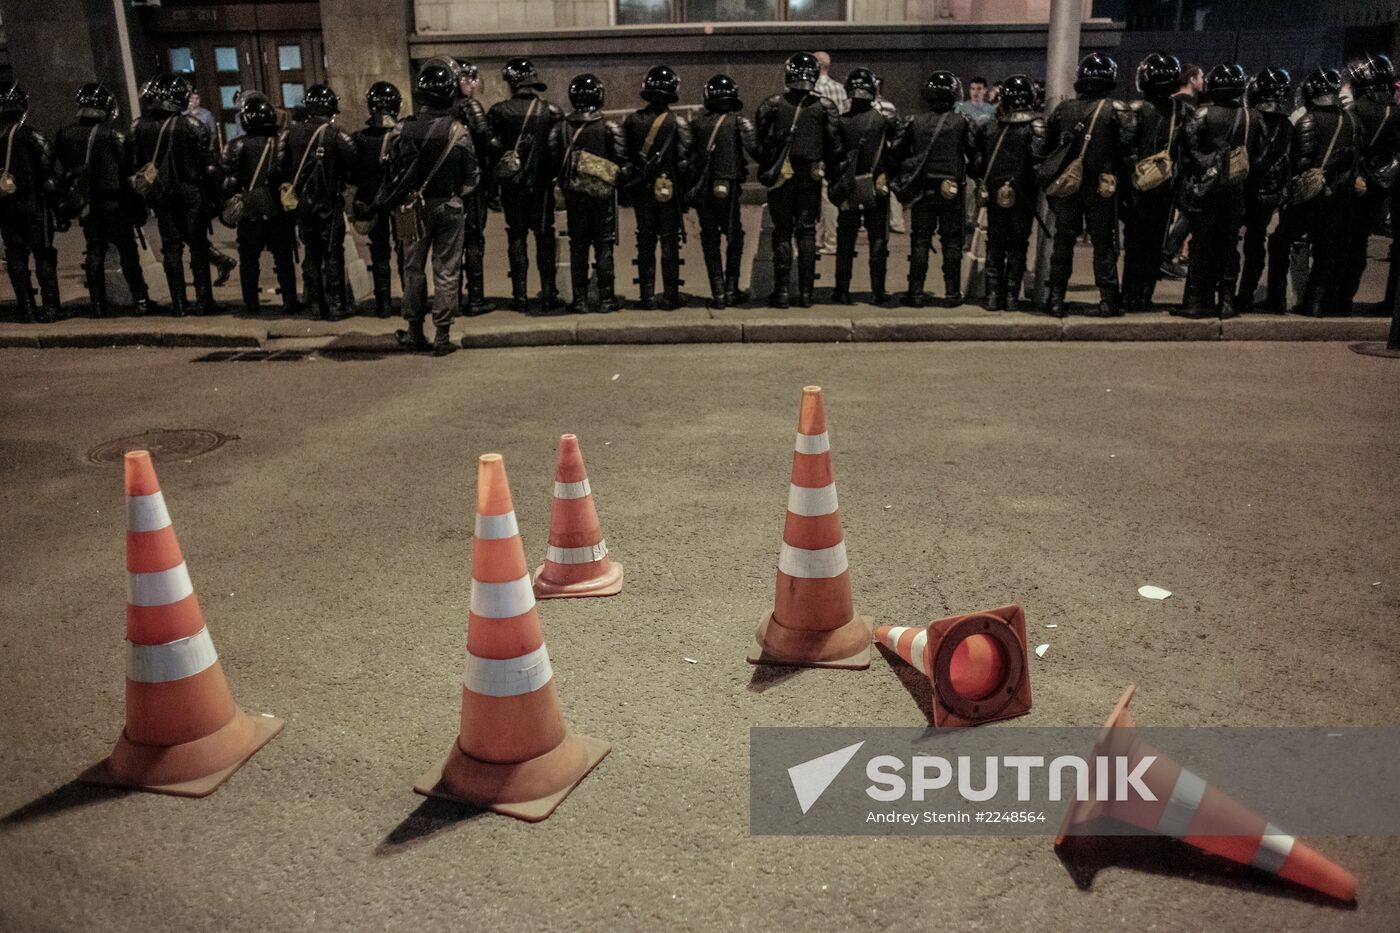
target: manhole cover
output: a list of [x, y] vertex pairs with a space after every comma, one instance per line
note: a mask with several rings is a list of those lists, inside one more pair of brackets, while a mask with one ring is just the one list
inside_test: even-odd
[[120, 463], [127, 452], [144, 449], [149, 451], [156, 462], [192, 459], [217, 449], [236, 437], [205, 429], [156, 429], [142, 434], [125, 437], [102, 443], [88, 451], [85, 458], [90, 463], [101, 465]]

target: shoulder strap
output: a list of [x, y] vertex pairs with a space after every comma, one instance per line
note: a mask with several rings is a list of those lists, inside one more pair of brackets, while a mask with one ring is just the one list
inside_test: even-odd
[[569, 171], [569, 164], [571, 155], [574, 148], [579, 137], [588, 124], [586, 122], [580, 124], [572, 135], [564, 153], [562, 161], [563, 161], [564, 171]]
[[1166, 151], [1170, 153], [1174, 137], [1178, 109], [1177, 105], [1173, 101], [1169, 122], [1169, 131], [1166, 146]]
[[984, 173], [984, 178], [990, 179], [1001, 147], [1004, 139], [1009, 129], [1009, 126], [1003, 126], [995, 144], [986, 169]]
[[269, 136], [266, 140], [252, 177], [244, 191], [250, 191], [257, 186], [258, 182], [259, 176], [268, 158], [269, 153], [273, 146], [273, 138]]
[[715, 123], [709, 136], [706, 148], [707, 155], [713, 151], [716, 145], [718, 132], [728, 114], [726, 113], [721, 113]]
[[20, 125], [19, 123], [15, 123], [11, 127], [7, 137], [4, 170], [4, 174], [9, 174], [11, 166], [14, 137]]
[[296, 172], [292, 181], [292, 188], [296, 189], [308, 158], [313, 149], [317, 147], [320, 139], [324, 134], [330, 123], [321, 124], [313, 134], [304, 150]]
[[380, 148], [378, 161], [382, 163], [386, 161], [388, 154], [391, 136], [391, 132], [387, 130], [383, 135]]
[[874, 154], [872, 157], [871, 168], [872, 172], [878, 171], [880, 162], [885, 146], [887, 134], [889, 126], [889, 119], [882, 116], [882, 124], [881, 131]]
[[[161, 150], [162, 142], [166, 139], [167, 133], [170, 127], [179, 115], [172, 115], [163, 122], [158, 135], [155, 148], [151, 161], [159, 167], [159, 163], [162, 161]], [[167, 147], [167, 156], [169, 151]]]
[[1100, 100], [1093, 113], [1089, 124], [1082, 140], [1078, 158], [1082, 159], [1085, 155], [1096, 125], [1098, 119], [1103, 108], [1107, 102], [1107, 98]]
[[529, 105], [516, 140], [512, 150], [518, 152], [521, 143], [528, 128], [536, 108], [539, 103], [539, 96], [533, 96]]
[[1367, 150], [1375, 145], [1389, 121], [1393, 107], [1387, 104], [1383, 117], [1370, 141], [1367, 143]]
[[458, 121], [452, 119], [445, 145], [442, 152], [425, 177], [418, 190], [418, 197], [422, 196], [428, 185], [445, 162], [451, 151], [460, 137], [459, 130], [464, 129]]
[[660, 113], [653, 121], [646, 137], [641, 151], [641, 155], [644, 159], [649, 156], [661, 129], [669, 115], [670, 110]]
[[85, 169], [90, 163], [95, 140], [100, 124], [95, 124], [90, 133], [87, 142], [85, 152], [84, 163]]
[[1336, 127], [1320, 164], [1319, 168], [1324, 171], [1340, 135], [1341, 128], [1345, 118], [1343, 112], [1339, 110]]

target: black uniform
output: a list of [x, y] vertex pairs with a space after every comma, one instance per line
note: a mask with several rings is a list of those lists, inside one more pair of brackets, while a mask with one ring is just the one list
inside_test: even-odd
[[762, 151], [762, 178], [765, 183], [780, 181], [785, 155], [792, 174], [786, 181], [769, 187], [768, 204], [773, 224], [772, 243], [775, 288], [769, 302], [778, 307], [787, 307], [793, 258], [793, 241], [795, 236], [797, 252], [797, 303], [802, 307], [810, 306], [816, 275], [816, 226], [820, 217], [823, 177], [835, 177], [843, 158], [838, 109], [830, 100], [802, 90], [792, 90], [768, 98], [756, 111], [755, 125]]
[[910, 258], [906, 304], [922, 308], [929, 298], [924, 290], [933, 236], [939, 235], [947, 301], [961, 303], [961, 266], [964, 241], [964, 188], [969, 170], [978, 175], [980, 153], [973, 124], [945, 103], [936, 103], [933, 110], [910, 117], [899, 156], [900, 170], [893, 187], [901, 202], [911, 206], [910, 235]]
[[[628, 189], [628, 199], [635, 211], [638, 279], [640, 305], [644, 308], [655, 307], [656, 244], [660, 243], [663, 296], [662, 307], [673, 309], [680, 307], [680, 242], [684, 235], [683, 216], [684, 209], [683, 196], [689, 155], [693, 144], [689, 123], [685, 118], [671, 112], [667, 104], [653, 102], [629, 115], [623, 125], [628, 157], [635, 179]], [[666, 202], [657, 199], [657, 181], [669, 179], [672, 194]]]
[[[887, 300], [886, 288], [889, 212], [888, 180], [898, 166], [897, 156], [902, 140], [902, 123], [874, 108], [872, 100], [851, 99], [849, 111], [838, 118], [844, 155], [843, 168], [828, 187], [828, 194], [838, 207], [835, 288], [833, 299], [836, 303], [848, 303], [858, 234], [862, 226], [866, 228], [869, 250], [869, 268], [873, 299], [878, 304]], [[869, 175], [874, 191], [873, 199], [863, 205], [855, 199], [856, 178]]]
[[1187, 316], [1199, 316], [1218, 310], [1223, 318], [1236, 313], [1233, 306], [1240, 265], [1239, 238], [1245, 215], [1245, 186], [1248, 170], [1241, 176], [1231, 172], [1232, 152], [1241, 147], [1247, 152], [1259, 144], [1251, 111], [1239, 98], [1218, 100], [1198, 107], [1189, 118], [1183, 132], [1185, 175], [1182, 192], [1182, 207], [1190, 223], [1192, 242], [1183, 306]]
[[251, 127], [247, 133], [231, 140], [220, 157], [225, 198], [243, 193], [245, 211], [236, 228], [241, 292], [245, 311], [259, 313], [260, 256], [266, 250], [271, 254], [284, 310], [288, 313], [299, 312], [295, 263], [295, 226], [293, 216], [283, 210], [277, 195], [281, 184], [291, 179], [283, 175], [278, 150], [279, 141], [275, 128]]
[[717, 112], [706, 110], [698, 115], [691, 123], [692, 148], [690, 158], [692, 190], [695, 194], [692, 203], [698, 217], [702, 248], [711, 290], [711, 305], [717, 307], [747, 301], [747, 294], [740, 289], [739, 281], [744, 239], [740, 210], [743, 183], [748, 178], [748, 160], [759, 158], [757, 134], [753, 122], [738, 112]]
[[466, 309], [469, 314], [485, 313], [495, 307], [485, 299], [484, 268], [485, 234], [489, 200], [493, 185], [492, 170], [502, 148], [499, 140], [493, 130], [481, 103], [473, 97], [459, 99], [454, 106], [458, 120], [469, 129], [481, 178], [475, 190], [464, 197], [464, 252], [462, 273], [466, 295]]
[[335, 320], [346, 317], [344, 189], [354, 177], [356, 162], [355, 143], [326, 116], [308, 116], [305, 122], [292, 125], [282, 138], [279, 170], [287, 181], [294, 184], [298, 199], [295, 220], [304, 252], [302, 269], [308, 307], [324, 319]]
[[[1253, 107], [1254, 135], [1251, 170], [1245, 186], [1245, 224], [1242, 261], [1236, 307], [1243, 311], [1253, 308], [1255, 292], [1264, 273], [1269, 229], [1286, 192], [1291, 174], [1290, 151], [1293, 128], [1287, 112], [1278, 102], [1267, 101]], [[1285, 310], [1287, 265], [1285, 254], [1278, 270], [1277, 286], [1274, 285], [1275, 273], [1270, 271], [1270, 291], [1267, 301], [1268, 309], [1281, 313]]]
[[574, 190], [574, 153], [590, 153], [620, 166], [620, 178], [624, 184], [629, 174], [625, 139], [621, 127], [613, 121], [605, 119], [600, 111], [575, 111], [554, 127], [554, 133], [561, 138], [551, 142], [551, 148], [558, 148], [565, 154], [560, 176], [560, 186], [564, 192], [570, 250], [570, 269], [573, 300], [569, 310], [584, 311], [587, 307], [590, 249], [593, 255], [601, 309], [610, 311], [620, 307], [615, 294], [614, 247], [617, 237], [616, 194], [601, 197]]
[[1165, 243], [1175, 204], [1175, 196], [1183, 152], [1184, 128], [1194, 108], [1182, 95], [1174, 95], [1135, 101], [1130, 105], [1137, 127], [1131, 159], [1145, 159], [1163, 151], [1167, 152], [1177, 173], [1156, 187], [1146, 191], [1139, 191], [1132, 182], [1134, 166], [1129, 166], [1128, 179], [1121, 192], [1123, 203], [1123, 298], [1126, 311], [1145, 311], [1149, 307], [1160, 273]]
[[1035, 217], [1038, 194], [1035, 171], [1045, 154], [1047, 128], [1044, 120], [1029, 109], [1000, 112], [996, 121], [981, 132], [980, 176], [987, 200], [986, 292], [988, 310], [1019, 309], [1019, 295], [1026, 271], [1028, 250]]
[[1346, 210], [1352, 208], [1353, 188], [1357, 170], [1357, 147], [1360, 135], [1355, 119], [1342, 109], [1334, 97], [1329, 96], [1311, 105], [1294, 125], [1291, 150], [1292, 169], [1295, 178], [1315, 167], [1322, 167], [1326, 184], [1321, 194], [1301, 203], [1290, 204], [1269, 242], [1271, 281], [1276, 263], [1286, 268], [1290, 247], [1294, 241], [1305, 237], [1310, 245], [1312, 256], [1311, 267], [1298, 312], [1315, 316], [1336, 305], [1341, 279], [1341, 258], [1339, 254], [1346, 232]]
[[388, 317], [391, 313], [392, 268], [397, 268], [402, 286], [405, 261], [402, 252], [398, 250], [395, 265], [394, 234], [391, 209], [381, 201], [381, 192], [388, 178], [392, 132], [396, 124], [393, 118], [385, 114], [371, 114], [365, 126], [352, 136], [356, 149], [356, 189], [354, 210], [356, 221], [372, 224], [367, 234], [376, 310], [379, 317]]
[[[8, 145], [14, 135], [9, 168], [17, 187], [15, 193], [0, 198], [0, 235], [3, 239], [8, 273], [22, 314], [28, 320], [54, 320], [61, 314], [57, 275], [57, 254], [53, 245], [54, 219], [50, 202], [56, 191], [53, 175], [53, 152], [47, 140], [30, 126], [20, 121], [22, 113], [0, 113], [0, 145]], [[29, 261], [32, 254], [43, 308], [36, 313], [33, 287], [30, 280]]]
[[511, 98], [493, 105], [488, 112], [488, 124], [506, 153], [513, 151], [519, 155], [520, 171], [512, 177], [500, 179], [500, 194], [507, 227], [509, 265], [512, 284], [512, 307], [523, 312], [528, 306], [528, 234], [534, 234], [541, 289], [545, 310], [557, 309], [554, 182], [558, 174], [562, 151], [551, 147], [552, 129], [563, 117], [563, 112], [533, 89], [523, 88]]
[[[1365, 184], [1365, 192], [1352, 203], [1346, 225], [1345, 265], [1339, 282], [1338, 313], [1349, 313], [1366, 267], [1368, 241], [1372, 232], [1379, 229], [1392, 196], [1392, 191], [1383, 188], [1368, 169], [1368, 165], [1385, 166], [1400, 153], [1400, 114], [1393, 102], [1373, 99], [1375, 92], [1368, 92], [1367, 96], [1356, 99], [1350, 109], [1355, 121], [1358, 134], [1359, 173]], [[1394, 89], [1386, 88], [1382, 93], [1389, 97]], [[1397, 222], [1392, 213], [1392, 225]]]
[[156, 217], [161, 240], [163, 264], [171, 295], [172, 311], [178, 315], [184, 314], [186, 307], [186, 285], [183, 266], [184, 252], [187, 246], [197, 308], [200, 313], [214, 313], [210, 264], [209, 222], [210, 206], [217, 198], [217, 173], [210, 134], [204, 124], [189, 114], [172, 114], [154, 111], [138, 119], [134, 131], [133, 162], [139, 168], [154, 161], [159, 171], [156, 189], [146, 200]]
[[1077, 157], [1095, 109], [1100, 113], [1083, 158], [1083, 181], [1077, 192], [1065, 197], [1049, 199], [1056, 225], [1049, 278], [1051, 311], [1062, 306], [1072, 269], [1074, 245], [1086, 226], [1093, 246], [1094, 277], [1101, 295], [1100, 314], [1120, 314], [1117, 266], [1119, 244], [1118, 239], [1116, 177], [1135, 160], [1136, 123], [1126, 105], [1108, 97], [1107, 92], [1087, 91], [1058, 105], [1048, 121], [1048, 146], [1070, 148], [1069, 159]]
[[97, 119], [85, 117], [59, 132], [55, 141], [56, 171], [77, 203], [86, 204], [79, 216], [85, 239], [85, 273], [94, 311], [99, 317], [108, 313], [105, 264], [109, 244], [116, 248], [123, 276], [139, 312], [148, 310], [148, 295], [134, 228], [144, 223], [146, 211], [127, 181], [133, 172], [131, 144], [126, 134]]

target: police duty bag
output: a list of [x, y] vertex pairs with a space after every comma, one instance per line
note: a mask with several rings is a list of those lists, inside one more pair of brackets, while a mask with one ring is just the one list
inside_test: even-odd
[[134, 191], [148, 201], [159, 200], [164, 193], [161, 177], [166, 161], [169, 157], [171, 147], [167, 146], [162, 156], [161, 148], [173, 123], [179, 117], [173, 114], [163, 122], [158, 134], [155, 149], [150, 160], [140, 167], [128, 180]]
[[[1107, 100], [1100, 100], [1094, 110], [1089, 123], [1082, 137], [1077, 156], [1062, 170], [1052, 176], [1045, 183], [1045, 192], [1048, 198], [1064, 198], [1076, 194], [1081, 188], [1084, 177], [1084, 159], [1098, 119]], [[1042, 181], [1047, 177], [1042, 174]]]

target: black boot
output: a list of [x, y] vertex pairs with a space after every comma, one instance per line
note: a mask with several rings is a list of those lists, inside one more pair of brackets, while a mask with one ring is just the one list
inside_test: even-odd
[[801, 308], [811, 308], [813, 301], [813, 293], [816, 276], [816, 265], [817, 249], [814, 231], [799, 236], [797, 240], [797, 306]]
[[838, 225], [837, 248], [835, 259], [835, 284], [831, 301], [838, 305], [853, 305], [850, 293], [850, 287], [856, 255], [855, 246], [855, 231], [849, 232]]
[[529, 262], [527, 241], [523, 238], [519, 239], [509, 238], [508, 243], [508, 261], [512, 286], [511, 309], [523, 313], [529, 311], [528, 282]]
[[104, 254], [94, 252], [90, 247], [85, 256], [85, 276], [90, 296], [91, 312], [94, 318], [104, 318], [110, 316], [110, 310], [107, 292]]
[[581, 241], [577, 247], [571, 239], [570, 244], [570, 283], [573, 297], [565, 309], [570, 313], [579, 314], [588, 313], [589, 262], [589, 251], [586, 241]]
[[708, 307], [714, 310], [722, 310], [726, 308], [726, 292], [725, 283], [722, 275], [711, 274], [709, 278], [711, 297], [707, 303]]
[[401, 348], [412, 351], [419, 352], [427, 351], [432, 348], [424, 332], [424, 323], [422, 319], [414, 321], [408, 321], [406, 329], [396, 330], [395, 335], [396, 341]]
[[41, 322], [35, 303], [35, 297], [28, 269], [9, 256], [7, 269], [18, 307], [19, 314], [24, 322], [32, 324]]
[[41, 317], [47, 321], [61, 320], [64, 316], [62, 310], [58, 280], [57, 253], [55, 249], [50, 248], [36, 251], [34, 255], [35, 273], [39, 289], [41, 304]]
[[1188, 279], [1188, 286], [1184, 294], [1181, 308], [1170, 310], [1172, 315], [1194, 320], [1214, 316], [1214, 310], [1207, 307], [1204, 299], [1198, 288], [1191, 286]]
[[654, 310], [658, 307], [655, 295], [656, 259], [653, 251], [651, 255], [643, 255], [639, 253], [636, 260], [639, 297], [636, 307], [643, 310]]
[[946, 307], [953, 308], [963, 305], [964, 297], [961, 288], [961, 278], [960, 272], [955, 274], [945, 274], [945, 293], [943, 302]]
[[238, 264], [235, 259], [215, 250], [211, 250], [211, 261], [217, 272], [217, 276], [213, 281], [213, 285], [220, 286], [225, 285]]
[[701, 240], [702, 252], [711, 294], [706, 306], [715, 310], [723, 310], [727, 305], [727, 299], [722, 255], [718, 233], [702, 231]]
[[1141, 305], [1141, 281], [1140, 276], [1133, 274], [1125, 274], [1121, 289], [1121, 298], [1122, 310], [1126, 313], [1138, 313], [1146, 309]]
[[769, 298], [769, 306], [778, 309], [787, 309], [790, 305], [789, 291], [791, 270], [789, 266], [781, 262], [779, 257], [775, 257], [774, 268], [774, 289]]
[[874, 305], [885, 305], [889, 303], [890, 297], [886, 290], [887, 266], [888, 249], [883, 241], [880, 246], [871, 245], [870, 268], [871, 290], [872, 290], [871, 300]]
[[1094, 316], [1103, 317], [1115, 317], [1123, 315], [1122, 298], [1119, 287], [1115, 284], [1100, 286], [1100, 301]]
[[1268, 313], [1283, 314], [1287, 312], [1287, 268], [1281, 263], [1271, 261], [1268, 272], [1266, 296], [1261, 310]]
[[993, 312], [1006, 310], [1007, 304], [1004, 266], [999, 263], [993, 263], [989, 255], [989, 263], [986, 270], [985, 283], [985, 289], [986, 293], [983, 305], [985, 310]]
[[1006, 308], [1010, 311], [1018, 311], [1022, 309], [1021, 291], [1025, 275], [1025, 247], [1018, 252], [1011, 255], [1008, 259], [1004, 284], [1006, 295]]
[[676, 310], [682, 307], [682, 301], [680, 293], [680, 261], [678, 240], [672, 238], [662, 240], [661, 253], [661, 276], [663, 284], [663, 296], [659, 306], [665, 310]]
[[1063, 318], [1067, 315], [1066, 302], [1067, 285], [1051, 285], [1048, 288], [1044, 312], [1048, 315], [1055, 318]]
[[210, 263], [197, 260], [192, 262], [191, 275], [193, 284], [197, 313], [204, 316], [216, 314], [217, 310], [212, 292], [212, 281]]
[[450, 326], [436, 328], [431, 354], [435, 357], [442, 357], [455, 352], [458, 348], [450, 339]]
[[465, 313], [472, 316], [488, 313], [495, 309], [495, 304], [486, 298], [484, 292], [484, 245], [482, 241], [470, 236], [464, 251], [463, 275], [465, 279], [467, 296], [465, 307]]
[[1219, 316], [1222, 320], [1237, 317], [1240, 312], [1235, 305], [1235, 295], [1236, 281], [1227, 279], [1220, 282], [1220, 293]]
[[750, 300], [750, 292], [739, 287], [739, 273], [736, 267], [725, 275], [725, 292], [726, 304], [733, 306], [743, 306]]
[[[557, 286], [556, 243], [554, 232], [552, 228], [537, 235], [536, 242], [536, 258], [541, 284], [542, 312], [546, 314], [557, 314], [565, 311], [565, 303], [559, 298]], [[586, 301], [586, 287], [584, 294]]]
[[389, 318], [393, 314], [391, 292], [391, 271], [386, 265], [380, 264], [372, 265], [373, 290], [376, 314], [379, 318]]
[[909, 262], [908, 285], [904, 300], [906, 306], [914, 308], [924, 308], [927, 303], [927, 297], [924, 291], [928, 267], [931, 244], [926, 238], [911, 238], [911, 250]]

